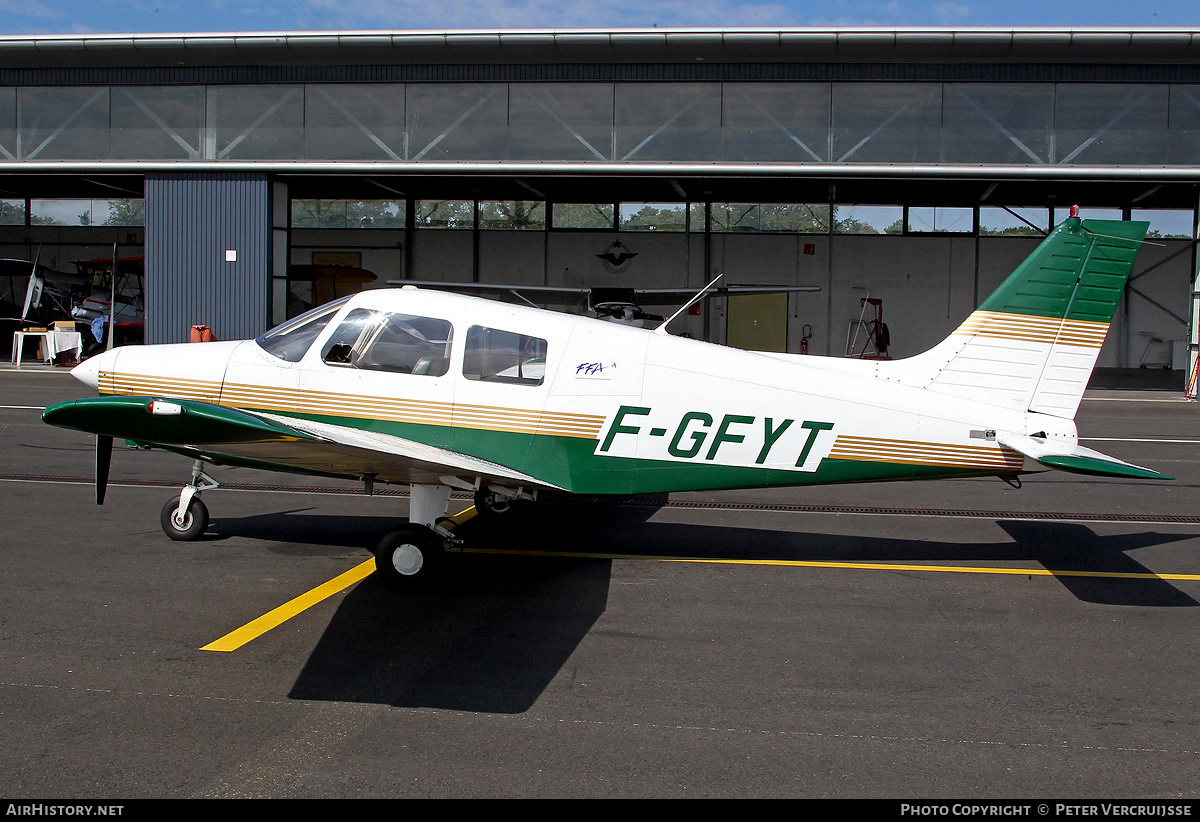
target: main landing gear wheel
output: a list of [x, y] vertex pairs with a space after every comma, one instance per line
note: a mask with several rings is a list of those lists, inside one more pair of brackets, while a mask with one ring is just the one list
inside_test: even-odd
[[400, 526], [390, 531], [382, 537], [375, 550], [376, 573], [392, 586], [400, 588], [418, 588], [426, 585], [437, 576], [445, 560], [445, 552], [442, 538], [427, 527], [409, 524]]
[[182, 519], [177, 516], [180, 502], [179, 497], [173, 497], [163, 506], [160, 517], [160, 522], [163, 530], [170, 539], [178, 541], [188, 541], [198, 539], [205, 531], [209, 521], [209, 512], [204, 503], [197, 497], [193, 497], [190, 501]]
[[487, 489], [481, 488], [474, 493], [474, 505], [478, 514], [485, 516], [501, 515], [509, 513], [513, 506], [512, 498], [500, 495]]

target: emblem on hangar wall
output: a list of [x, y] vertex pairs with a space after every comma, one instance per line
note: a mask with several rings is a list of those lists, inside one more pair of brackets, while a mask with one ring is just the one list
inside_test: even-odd
[[618, 274], [626, 272], [630, 267], [633, 260], [639, 253], [633, 252], [618, 240], [613, 242], [602, 252], [594, 255], [601, 260], [606, 270], [610, 273]]

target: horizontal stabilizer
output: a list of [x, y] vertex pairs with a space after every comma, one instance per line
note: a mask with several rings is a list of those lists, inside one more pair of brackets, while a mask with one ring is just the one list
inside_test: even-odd
[[1013, 434], [998, 434], [997, 439], [1000, 445], [1015, 450], [1049, 468], [1082, 474], [1145, 479], [1172, 480], [1173, 477], [1114, 458], [1072, 442], [1064, 442]]

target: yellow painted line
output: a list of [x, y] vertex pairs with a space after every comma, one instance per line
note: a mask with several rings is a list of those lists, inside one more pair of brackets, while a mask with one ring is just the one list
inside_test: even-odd
[[375, 569], [375, 560], [372, 558], [304, 594], [299, 596], [201, 648], [206, 651], [230, 652], [238, 649], [244, 645], [278, 626], [312, 606], [328, 598], [370, 575]]
[[838, 569], [906, 571], [1066, 577], [1077, 577], [1200, 581], [1200, 574], [1182, 574], [1130, 572], [1112, 572], [971, 566], [957, 566], [819, 561], [700, 558], [618, 554], [534, 551], [499, 549], [463, 549], [465, 553], [598, 559], [631, 560], [710, 564], [821, 568]]
[[[476, 549], [464, 548], [463, 553], [483, 555], [510, 555], [583, 559], [598, 559], [707, 564], [897, 571], [1008, 575], [1187, 581], [1200, 581], [1200, 574], [1080, 571], [1037, 568], [1003, 568], [995, 567], [785, 560], [729, 559], [577, 552], [558, 552], [506, 549]], [[370, 575], [375, 569], [375, 562], [372, 558], [201, 648], [205, 651], [232, 652], [310, 608]], [[449, 518], [456, 525], [460, 525], [479, 514], [472, 506]]]
[[454, 526], [460, 526], [471, 519], [478, 515], [477, 509], [472, 505], [460, 512], [448, 518], [453, 522]]
[[[306, 610], [367, 577], [375, 571], [375, 560], [372, 558], [302, 595], [297, 597], [201, 648], [206, 651], [229, 652], [234, 651]], [[469, 507], [448, 518], [456, 528], [476, 516], [477, 512], [474, 506]]]

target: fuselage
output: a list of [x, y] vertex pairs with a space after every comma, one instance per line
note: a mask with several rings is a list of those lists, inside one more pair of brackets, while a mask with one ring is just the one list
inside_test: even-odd
[[[512, 468], [549, 485], [584, 494], [616, 494], [1018, 473], [1031, 469], [1020, 454], [996, 443], [996, 430], [1075, 439], [1074, 422], [932, 392], [888, 378], [878, 370], [823, 357], [783, 357], [740, 350], [591, 319], [430, 290], [407, 288], [366, 291], [340, 306], [300, 354], [286, 347], [287, 339], [117, 348], [85, 363], [76, 374], [104, 394], [181, 398], [380, 433], [453, 451]], [[364, 319], [404, 330], [385, 345]]]

